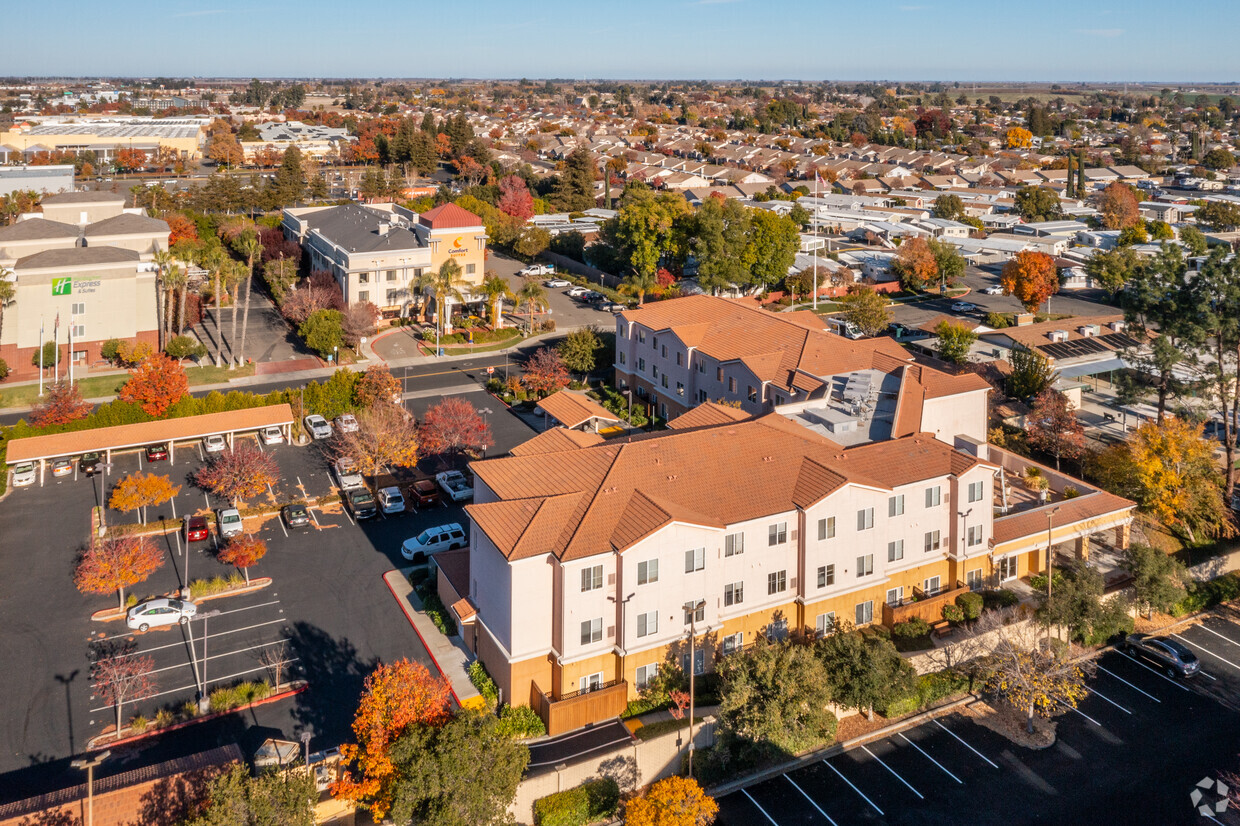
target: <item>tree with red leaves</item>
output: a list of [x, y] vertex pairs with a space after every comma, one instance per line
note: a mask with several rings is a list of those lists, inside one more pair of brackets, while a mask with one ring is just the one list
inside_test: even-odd
[[142, 360], [138, 367], [131, 371], [130, 378], [121, 389], [118, 397], [123, 401], [139, 404], [144, 412], [153, 417], [162, 417], [171, 406], [188, 393], [188, 378], [180, 362], [162, 353], [155, 353]]
[[418, 431], [423, 455], [447, 456], [454, 467], [462, 451], [477, 455], [494, 444], [491, 430], [471, 403], [460, 397], [445, 397], [427, 410]]
[[525, 365], [522, 380], [525, 387], [542, 398], [567, 386], [569, 382], [568, 372], [558, 352], [554, 349], [544, 347], [538, 349]]
[[522, 222], [527, 221], [534, 213], [533, 199], [524, 180], [517, 175], [510, 175], [501, 180], [499, 186], [500, 196], [498, 202], [499, 209], [506, 214]]
[[194, 482], [200, 487], [227, 499], [235, 505], [238, 500], [258, 495], [279, 481], [279, 467], [273, 455], [262, 451], [253, 445], [245, 445], [233, 450], [216, 454], [207, 465], [198, 470], [194, 476]]
[[91, 667], [91, 676], [95, 693], [102, 697], [105, 702], [115, 707], [116, 719], [116, 734], [120, 734], [123, 703], [134, 702], [154, 696], [158, 687], [154, 675], [155, 665], [153, 657], [136, 655], [127, 651], [123, 651], [112, 656], [105, 656], [95, 661]]
[[33, 409], [30, 422], [37, 427], [64, 424], [83, 418], [90, 413], [93, 406], [83, 400], [77, 385], [65, 380], [51, 384], [45, 398]]
[[1032, 447], [1055, 456], [1056, 470], [1060, 470], [1060, 458], [1079, 459], [1085, 455], [1086, 449], [1083, 427], [1071, 409], [1066, 394], [1048, 387], [1037, 396], [1026, 419], [1027, 443]]
[[182, 242], [194, 242], [199, 240], [195, 223], [181, 213], [168, 213], [164, 219], [169, 225], [170, 231], [169, 246]]
[[120, 608], [124, 610], [125, 602], [124, 588], [144, 581], [164, 564], [164, 554], [148, 537], [136, 536], [124, 536], [93, 543], [83, 553], [74, 572], [75, 585], [80, 592], [101, 594], [117, 590]]
[[1001, 274], [1000, 283], [1005, 293], [1015, 296], [1029, 312], [1032, 312], [1043, 302], [1059, 291], [1059, 281], [1054, 259], [1046, 253], [1033, 251], [1020, 251], [1005, 264]]
[[217, 557], [220, 561], [234, 566], [241, 569], [248, 584], [250, 580], [248, 569], [259, 562], [265, 555], [267, 551], [266, 541], [248, 534], [233, 536], [225, 546], [218, 551]]

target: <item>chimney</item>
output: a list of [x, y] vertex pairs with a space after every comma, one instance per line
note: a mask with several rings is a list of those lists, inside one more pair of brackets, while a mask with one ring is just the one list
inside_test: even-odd
[[391, 223], [388, 221], [384, 221], [379, 224], [378, 229], [378, 233], [380, 236], [384, 236], [388, 233], [391, 228]]

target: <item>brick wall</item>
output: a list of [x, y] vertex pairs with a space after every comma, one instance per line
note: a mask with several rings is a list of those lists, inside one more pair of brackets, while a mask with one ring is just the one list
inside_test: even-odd
[[[38, 380], [38, 371], [32, 362], [38, 347], [17, 347], [14, 343], [0, 347], [0, 357], [7, 363], [11, 373], [7, 380], [10, 382], [19, 381]], [[101, 350], [104, 340], [81, 343], [74, 341], [74, 350], [87, 352], [86, 361], [75, 366], [75, 378], [86, 372], [81, 368], [96, 365], [103, 361]], [[145, 342], [150, 344], [152, 348], [158, 349], [158, 331], [143, 331], [133, 338], [123, 340], [133, 342]], [[60, 367], [63, 375], [67, 374], [68, 345], [62, 338]], [[45, 381], [50, 381], [53, 373], [49, 368], [44, 375]]]

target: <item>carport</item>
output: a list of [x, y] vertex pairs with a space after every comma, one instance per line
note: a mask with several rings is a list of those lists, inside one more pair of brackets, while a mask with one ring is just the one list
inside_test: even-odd
[[195, 416], [16, 439], [9, 443], [6, 460], [9, 465], [38, 462], [40, 485], [44, 482], [47, 463], [55, 459], [76, 457], [89, 452], [101, 453], [110, 464], [112, 452], [137, 449], [153, 444], [168, 443], [169, 463], [175, 463], [175, 443], [199, 440], [210, 435], [224, 435], [232, 448], [236, 435], [259, 431], [272, 426], [279, 427], [286, 442], [291, 441], [292, 412], [288, 403]]

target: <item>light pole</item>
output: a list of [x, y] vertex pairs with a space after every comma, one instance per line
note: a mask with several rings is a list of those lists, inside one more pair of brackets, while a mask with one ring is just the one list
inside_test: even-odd
[[207, 647], [208, 627], [207, 622], [210, 617], [219, 615], [222, 611], [212, 610], [198, 615], [194, 618], [203, 620], [203, 653], [201, 669], [198, 668], [195, 654], [192, 629], [189, 636], [191, 659], [194, 664], [196, 673], [200, 671], [201, 681], [199, 704], [200, 710], [204, 710], [208, 707], [207, 686]]
[[624, 390], [628, 401], [628, 423], [631, 428], [632, 425], [632, 419], [631, 415], [632, 411], [632, 402], [633, 392], [631, 388]]
[[1056, 506], [1047, 511], [1047, 520], [1048, 524], [1047, 533], [1048, 542], [1047, 553], [1047, 589], [1048, 603], [1051, 598], [1052, 594], [1053, 571], [1052, 567], [1053, 551], [1052, 531], [1053, 527], [1053, 517], [1060, 510], [1060, 506]]
[[[486, 417], [493, 412], [490, 408], [483, 408], [478, 411], [482, 416], [483, 420], [484, 428], [485, 429], [487, 425], [487, 421]], [[485, 457], [486, 446], [484, 445], [482, 449], [482, 456]]]
[[87, 773], [87, 783], [88, 789], [86, 826], [93, 826], [93, 770], [107, 759], [110, 755], [110, 750], [105, 750], [90, 758], [79, 759], [71, 762], [72, 767], [78, 769], [85, 769]]
[[692, 778], [692, 766], [694, 750], [695, 681], [695, 660], [696, 612], [705, 606], [705, 600], [698, 600], [685, 603], [684, 609], [689, 613], [690, 625], [690, 656], [689, 660], [690, 684], [689, 731], [688, 754], [688, 776]]
[[312, 736], [309, 731], [302, 731], [299, 738], [304, 746], [305, 764], [309, 770], [310, 762], [310, 748], [309, 748]]
[[968, 531], [967, 518], [972, 513], [972, 508], [962, 512], [958, 511], [958, 515], [962, 518], [962, 537], [963, 551], [961, 555], [961, 561], [963, 562], [967, 559], [968, 549]]

